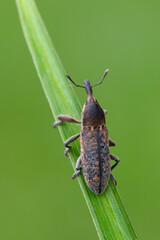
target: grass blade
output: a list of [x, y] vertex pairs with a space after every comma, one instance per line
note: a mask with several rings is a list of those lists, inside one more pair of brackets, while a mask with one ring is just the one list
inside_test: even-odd
[[[16, 0], [16, 2], [23, 30], [32, 58], [45, 93], [51, 108], [54, 118], [60, 114], [68, 114], [80, 120], [81, 107], [75, 94], [69, 85], [65, 75], [63, 67], [51, 41], [34, 2], [33, 0]], [[137, 239], [134, 231], [122, 204], [118, 193], [111, 179], [106, 191], [101, 195], [96, 195], [89, 190], [84, 180], [83, 176], [79, 176], [78, 180], [82, 191], [96, 228], [99, 238], [102, 239], [124, 240]], [[74, 126], [74, 128], [70, 127], [69, 124], [63, 124], [59, 129], [63, 141], [69, 137], [79, 132], [80, 132], [80, 126]], [[72, 165], [75, 170], [75, 164], [80, 152], [80, 147], [77, 142], [72, 144], [73, 147], [70, 153], [70, 157]]]

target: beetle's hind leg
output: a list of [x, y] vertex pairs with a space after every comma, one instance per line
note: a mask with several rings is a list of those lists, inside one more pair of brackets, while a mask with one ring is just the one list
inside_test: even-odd
[[81, 124], [81, 121], [79, 121], [70, 116], [66, 115], [58, 115], [57, 118], [61, 121], [58, 121], [53, 124], [53, 128], [57, 128], [55, 127], [57, 126], [63, 123], [63, 122], [67, 122]]
[[70, 143], [77, 139], [80, 135], [81, 134], [76, 134], [67, 139], [64, 143], [65, 147], [67, 147], [67, 148], [64, 153], [65, 153], [65, 154], [68, 158], [69, 156], [68, 154], [69, 150], [73, 147], [69, 145]]
[[110, 175], [115, 185], [117, 185], [117, 182], [112, 173], [111, 175]]
[[81, 157], [82, 156], [80, 156], [77, 161], [76, 164], [76, 168], [77, 172], [74, 173], [72, 177], [72, 179], [74, 179], [80, 174], [82, 169], [81, 164], [81, 159], [82, 161]]

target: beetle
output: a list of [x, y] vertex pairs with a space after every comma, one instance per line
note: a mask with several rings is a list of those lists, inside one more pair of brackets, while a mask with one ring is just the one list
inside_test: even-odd
[[[104, 74], [100, 82], [92, 86], [88, 80], [83, 81], [84, 86], [77, 85], [71, 78], [69, 75], [66, 75], [69, 80], [77, 87], [85, 88], [87, 95], [87, 100], [83, 107], [81, 115], [81, 122], [67, 115], [60, 115], [56, 117], [60, 120], [54, 123], [53, 127], [56, 127], [64, 122], [67, 122], [81, 124], [81, 132], [72, 136], [64, 142], [66, 149], [64, 153], [69, 157], [68, 153], [72, 146], [68, 145], [79, 137], [80, 137], [81, 150], [81, 154], [76, 163], [76, 169], [77, 171], [73, 174], [72, 179], [75, 179], [82, 171], [86, 182], [91, 191], [96, 194], [100, 194], [104, 192], [108, 184], [109, 180], [111, 176], [116, 186], [116, 181], [111, 172], [115, 168], [119, 162], [119, 158], [109, 152], [109, 146], [115, 146], [115, 142], [108, 137], [108, 130], [106, 125], [105, 116], [108, 110], [103, 110], [95, 98], [94, 99], [92, 88], [102, 83], [109, 70], [107, 69]], [[111, 166], [111, 159], [115, 161], [115, 164]]]

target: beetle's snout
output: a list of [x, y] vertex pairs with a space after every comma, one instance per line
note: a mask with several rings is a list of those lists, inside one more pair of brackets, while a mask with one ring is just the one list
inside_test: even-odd
[[87, 94], [88, 98], [90, 95], [91, 97], [93, 93], [92, 92], [92, 88], [90, 84], [89, 80], [85, 80], [83, 83], [85, 87]]

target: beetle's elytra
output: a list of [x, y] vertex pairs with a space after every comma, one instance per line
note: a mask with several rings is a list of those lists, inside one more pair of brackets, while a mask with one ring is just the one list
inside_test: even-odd
[[[65, 115], [60, 115], [57, 117], [60, 121], [54, 123], [53, 128], [65, 122], [76, 123], [81, 124], [81, 130], [80, 134], [75, 135], [66, 140], [64, 144], [67, 149], [65, 151], [65, 155], [68, 156], [68, 153], [71, 148], [69, 144], [75, 140], [80, 136], [81, 150], [81, 154], [77, 161], [76, 166], [77, 172], [74, 173], [72, 179], [76, 178], [80, 174], [82, 169], [86, 183], [93, 193], [100, 194], [104, 192], [108, 184], [109, 179], [111, 176], [116, 185], [116, 181], [111, 173], [112, 169], [119, 163], [119, 158], [109, 152], [109, 146], [115, 146], [115, 142], [108, 137], [108, 131], [106, 126], [105, 115], [107, 111], [102, 109], [98, 102], [94, 97], [92, 92], [92, 88], [102, 83], [104, 79], [108, 72], [108, 70], [106, 70], [101, 81], [95, 85], [91, 86], [89, 81], [87, 80], [84, 81], [84, 86], [76, 85], [68, 74], [67, 77], [75, 86], [85, 88], [87, 93], [87, 100], [83, 107], [81, 115], [81, 122], [69, 116]], [[111, 167], [111, 159], [117, 162]]]

